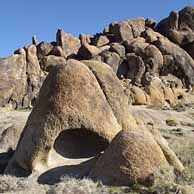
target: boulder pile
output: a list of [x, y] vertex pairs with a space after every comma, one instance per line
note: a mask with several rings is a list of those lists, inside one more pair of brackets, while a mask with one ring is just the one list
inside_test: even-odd
[[[100, 179], [104, 184], [121, 185], [125, 185], [129, 182], [137, 181], [144, 184], [153, 175], [154, 171], [169, 165], [173, 166], [177, 171], [182, 172], [184, 168], [182, 164], [157, 130], [149, 130], [139, 125], [129, 111], [128, 99], [120, 82], [113, 70], [107, 64], [96, 61], [88, 60], [80, 62], [70, 58], [65, 65], [58, 65], [52, 69], [44, 82], [37, 100], [22, 133], [15, 152], [5, 169], [3, 173], [21, 176], [25, 176], [35, 172], [42, 173], [57, 166], [61, 165], [61, 159], [70, 158], [82, 158], [97, 157], [97, 162], [90, 170], [89, 176], [94, 179]], [[120, 132], [123, 128], [125, 132]]]
[[[178, 12], [172, 11], [168, 17], [157, 24], [153, 19], [137, 18], [119, 22], [114, 22], [109, 25], [100, 33], [95, 34], [94, 36], [81, 34], [78, 38], [66, 33], [60, 29], [57, 32], [55, 41], [50, 43], [44, 41], [39, 43], [36, 37], [32, 37], [32, 44], [16, 50], [13, 55], [0, 59], [0, 74], [1, 79], [0, 86], [1, 91], [0, 100], [0, 106], [9, 106], [15, 109], [32, 107], [37, 97], [41, 86], [49, 71], [57, 64], [65, 64], [67, 59], [86, 60], [96, 60], [108, 64], [114, 71], [120, 80], [128, 79], [128, 89], [131, 90], [130, 95], [133, 99], [131, 104], [150, 104], [155, 103], [155, 96], [161, 96], [160, 101], [161, 105], [166, 103], [173, 105], [184, 96], [185, 91], [189, 91], [193, 88], [194, 82], [194, 55], [193, 51], [194, 45], [194, 28], [193, 23], [194, 7], [186, 7]], [[155, 84], [157, 78], [158, 79], [159, 89]]]
[[166, 141], [156, 129], [148, 129], [138, 123], [128, 109], [130, 105], [147, 105], [152, 104], [167, 105], [175, 105], [184, 99], [185, 95], [193, 89], [194, 83], [194, 62], [192, 49], [194, 44], [194, 7], [187, 7], [179, 12], [172, 12], [169, 17], [162, 21], [156, 26], [154, 19], [137, 18], [119, 22], [113, 22], [101, 32], [93, 36], [81, 34], [78, 38], [61, 30], [57, 30], [56, 41], [49, 43], [44, 41], [39, 43], [34, 36], [31, 45], [16, 50], [12, 56], [0, 59], [0, 106], [10, 106], [15, 109], [33, 107], [32, 111], [18, 141], [15, 152], [7, 164], [3, 166], [4, 173], [20, 176], [27, 176], [35, 172], [41, 173], [61, 165], [66, 158], [76, 159], [93, 157], [97, 160], [84, 175], [111, 185], [127, 185], [134, 182], [146, 184], [154, 180], [154, 172], [170, 165], [178, 172], [182, 172], [184, 168], [181, 162], [169, 147]]

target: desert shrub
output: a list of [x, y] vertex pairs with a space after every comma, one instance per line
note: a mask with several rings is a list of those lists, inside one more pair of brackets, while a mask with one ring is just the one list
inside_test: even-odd
[[0, 193], [7, 194], [26, 194], [26, 193], [30, 194], [34, 194], [36, 193], [41, 194], [45, 194], [47, 189], [46, 186], [42, 185], [39, 185], [34, 177], [24, 178], [19, 178], [11, 176], [5, 175], [1, 176], [0, 177]]
[[73, 178], [68, 177], [64, 177], [61, 181], [61, 182], [53, 186], [48, 190], [46, 194], [107, 194], [108, 192], [108, 190], [101, 184], [93, 181], [89, 179], [83, 179], [81, 180]]
[[193, 184], [194, 186], [194, 145], [193, 138], [189, 139], [179, 138], [179, 141], [175, 141], [171, 143], [171, 146], [173, 150], [174, 150], [181, 161], [185, 167], [185, 169], [182, 174], [177, 175], [177, 182], [180, 184]]
[[169, 126], [177, 126], [178, 125], [177, 121], [173, 118], [168, 119], [166, 120], [166, 124]]

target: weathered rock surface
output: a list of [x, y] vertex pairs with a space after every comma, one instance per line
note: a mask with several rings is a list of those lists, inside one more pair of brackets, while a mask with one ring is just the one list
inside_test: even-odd
[[89, 60], [87, 61], [81, 61], [86, 65], [87, 65], [96, 77], [100, 86], [101, 87], [106, 98], [118, 122], [122, 128], [129, 129], [137, 126], [136, 122], [132, 115], [130, 114], [128, 106], [129, 106], [128, 101], [128, 99], [125, 93], [124, 94], [124, 89], [121, 85], [118, 79], [114, 73], [111, 68], [107, 67], [107, 65], [96, 61]]
[[49, 72], [53, 67], [57, 65], [64, 64], [66, 63], [66, 59], [63, 57], [56, 56], [52, 55], [51, 55], [44, 57], [41, 61], [41, 69], [47, 72]]
[[[194, 35], [193, 18], [194, 8], [189, 6], [178, 12], [173, 11], [167, 18], [163, 20], [155, 27], [155, 21], [152, 19], [137, 18], [129, 19], [124, 21], [114, 22], [107, 26], [102, 33], [98, 33], [93, 36], [81, 34], [79, 38], [67, 33], [62, 30], [58, 30], [56, 36], [56, 42], [49, 43], [45, 41], [38, 43], [33, 36], [33, 44], [28, 46], [23, 49], [18, 49], [15, 54], [23, 55], [23, 63], [26, 63], [24, 73], [20, 79], [24, 81], [23, 76], [27, 75], [23, 84], [24, 91], [19, 91], [19, 95], [11, 92], [12, 86], [6, 82], [7, 92], [3, 92], [0, 98], [0, 105], [4, 106], [11, 103], [14, 108], [24, 108], [33, 106], [38, 94], [43, 81], [52, 67], [65, 62], [69, 58], [80, 60], [96, 60], [108, 64], [120, 79], [130, 79], [132, 85], [140, 87], [144, 90], [144, 88], [151, 88], [150, 83], [150, 77], [158, 77], [160, 80], [162, 76], [174, 75], [182, 81], [184, 87], [190, 91], [193, 88], [194, 82], [193, 76], [194, 72], [194, 54], [193, 50], [194, 46]], [[164, 88], [165, 92], [170, 94], [161, 99], [167, 98], [168, 103], [171, 93], [169, 89]], [[173, 99], [170, 99], [170, 104], [172, 104]], [[153, 93], [159, 93], [151, 89]], [[149, 103], [155, 103], [154, 99]], [[7, 80], [4, 76], [2, 79]]]
[[[56, 66], [49, 74], [41, 89], [39, 97], [26, 124], [15, 153], [8, 166], [5, 172], [13, 174], [17, 173], [18, 166], [30, 174], [33, 171], [41, 171], [49, 166], [49, 154], [57, 137], [59, 136], [61, 132], [75, 130], [86, 132], [88, 135], [95, 134], [101, 137], [102, 145], [106, 146], [121, 129], [121, 126], [128, 128], [136, 125], [134, 118], [127, 114], [123, 119], [121, 113], [122, 109], [128, 113], [127, 100], [123, 102], [125, 98], [124, 94], [121, 89], [122, 87], [111, 69], [107, 66], [102, 64], [102, 70], [100, 64], [93, 62], [85, 62], [91, 69], [91, 70], [84, 64], [74, 60], [68, 60], [66, 66]], [[113, 86], [114, 82], [117, 87]], [[123, 99], [118, 97], [123, 96]], [[116, 100], [118, 98], [118, 103]]]
[[101, 180], [104, 184], [113, 185], [128, 185], [137, 182], [147, 184], [152, 183], [153, 179], [153, 173], [168, 164], [162, 151], [155, 141], [150, 133], [145, 131], [145, 132], [137, 130], [123, 130], [115, 137], [109, 146], [105, 151], [103, 155], [99, 158], [94, 169], [90, 172], [90, 176], [94, 179]]
[[37, 53], [38, 59], [41, 59], [48, 55], [49, 55], [53, 48], [53, 45], [45, 41], [42, 42], [37, 45]]
[[169, 17], [168, 17], [163, 20], [157, 25], [156, 30], [162, 34], [167, 37], [173, 42], [179, 45], [183, 48], [193, 57], [193, 52], [189, 49], [194, 40], [194, 26], [193, 24], [194, 20], [193, 15], [194, 17], [194, 7], [192, 6], [188, 6], [178, 12], [174, 12], [174, 11], [170, 13]]
[[77, 54], [78, 51], [81, 45], [80, 46], [80, 41], [79, 39], [75, 37], [70, 34], [66, 33], [62, 30], [58, 30], [56, 36], [57, 47], [58, 46], [59, 46], [63, 49], [64, 57], [67, 58], [69, 56]]
[[[194, 77], [193, 79], [194, 71], [194, 62], [192, 58], [190, 57], [188, 53], [181, 48], [175, 44], [169, 41], [168, 39], [164, 38], [159, 38], [155, 43], [155, 44], [159, 50], [160, 50], [163, 55], [170, 55], [173, 57], [174, 61], [174, 68], [172, 72], [170, 73], [175, 75], [180, 79], [181, 79], [186, 87], [189, 87], [189, 85], [193, 85], [194, 83]], [[168, 71], [168, 69], [165, 70]], [[171, 68], [173, 68], [172, 66]]]
[[93, 44], [98, 47], [100, 47], [106, 45], [110, 42], [106, 35], [99, 35], [97, 34], [95, 38], [94, 36]]
[[96, 59], [103, 62], [107, 64], [112, 68], [115, 73], [117, 73], [118, 69], [119, 66], [121, 62], [121, 58], [120, 57], [116, 52], [104, 51], [102, 53], [97, 56], [99, 57], [96, 57]]
[[22, 102], [24, 97], [26, 93], [27, 82], [26, 71], [26, 66], [25, 53], [23, 50], [24, 54], [16, 54], [9, 57], [0, 59], [0, 106], [4, 106], [8, 104], [9, 104], [14, 108], [18, 108], [23, 106]]

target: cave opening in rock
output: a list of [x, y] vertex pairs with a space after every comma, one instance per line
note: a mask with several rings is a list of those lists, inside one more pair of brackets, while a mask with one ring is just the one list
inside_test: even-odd
[[108, 141], [103, 138], [96, 133], [89, 130], [83, 129], [69, 129], [60, 133], [56, 139], [54, 144], [54, 148], [57, 153], [66, 158], [76, 159], [83, 158], [88, 158], [96, 156], [106, 149], [108, 145]]

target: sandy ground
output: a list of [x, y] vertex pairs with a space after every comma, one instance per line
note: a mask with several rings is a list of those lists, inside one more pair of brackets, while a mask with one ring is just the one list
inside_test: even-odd
[[[183, 108], [171, 109], [164, 110], [158, 107], [138, 106], [131, 106], [130, 110], [136, 119], [142, 122], [146, 125], [151, 125], [155, 127], [159, 128], [165, 138], [170, 142], [175, 140], [184, 142], [186, 138], [190, 139], [193, 138], [194, 132], [194, 106], [191, 105]], [[72, 158], [64, 158], [53, 150], [50, 155], [49, 167], [48, 169], [44, 169], [44, 173], [41, 174], [38, 179], [39, 183], [46, 183], [51, 184], [59, 182], [61, 178], [64, 174], [82, 177], [89, 172], [90, 168], [93, 166], [96, 159], [91, 157], [78, 159]], [[30, 113], [30, 111], [28, 110], [10, 111], [2, 108], [0, 110], [0, 138], [4, 130], [11, 126], [16, 126], [22, 130], [25, 124]]]
[[28, 110], [13, 111], [5, 109], [6, 108], [0, 108], [0, 133], [1, 135], [3, 131], [9, 127], [13, 125], [18, 127], [23, 128], [25, 124], [30, 113], [30, 111]]

